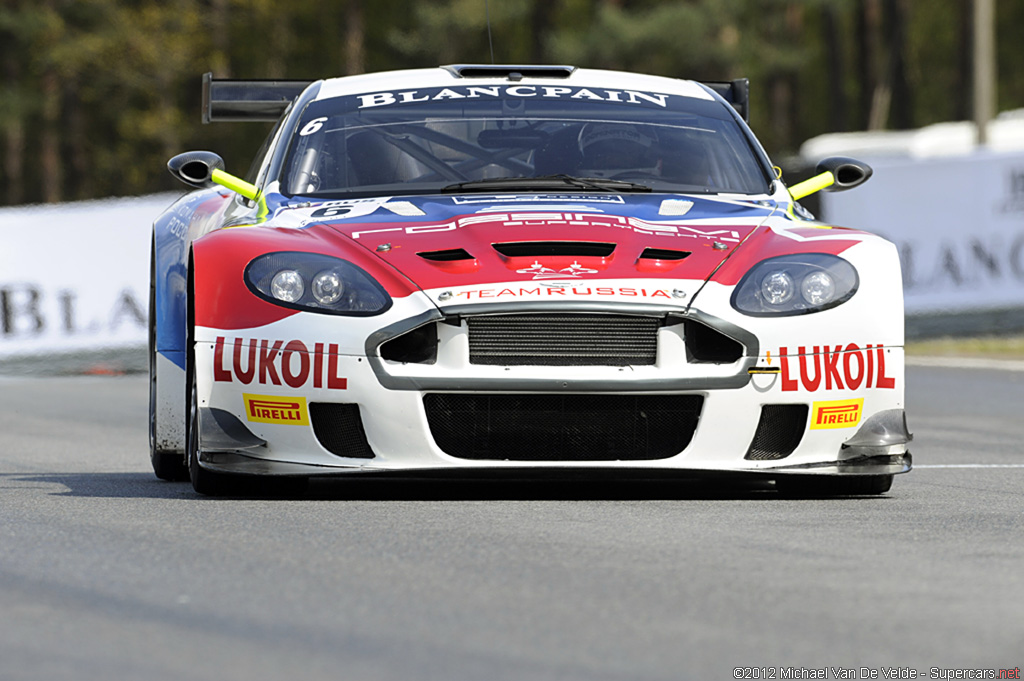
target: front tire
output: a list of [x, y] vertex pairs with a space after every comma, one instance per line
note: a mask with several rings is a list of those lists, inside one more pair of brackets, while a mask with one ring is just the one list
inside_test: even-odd
[[[198, 391], [194, 357], [194, 350], [190, 350], [187, 372], [189, 387], [187, 394], [186, 415], [186, 454], [188, 475], [194, 489], [199, 494], [210, 496], [221, 496], [233, 493], [237, 487], [234, 476], [205, 469], [200, 464], [200, 431]], [[192, 347], [192, 338], [188, 342]]]
[[189, 479], [189, 472], [184, 454], [179, 450], [170, 450], [159, 448], [157, 432], [157, 358], [156, 343], [157, 329], [156, 325], [155, 264], [155, 242], [151, 252], [151, 267], [150, 278], [148, 348], [149, 376], [149, 439], [151, 464], [156, 477], [168, 481], [184, 481]]

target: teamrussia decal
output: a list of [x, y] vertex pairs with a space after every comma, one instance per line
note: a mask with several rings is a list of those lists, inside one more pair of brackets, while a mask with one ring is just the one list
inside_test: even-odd
[[[627, 298], [665, 298], [668, 302], [679, 296], [678, 289], [674, 290], [671, 295], [668, 289], [652, 289], [633, 287], [590, 286], [568, 282], [541, 282], [536, 286], [518, 286], [514, 287], [502, 286], [463, 290], [454, 294], [455, 298], [463, 297], [468, 301], [476, 301], [484, 299], [531, 299], [544, 298], [562, 300], [572, 297], [588, 297], [595, 296]], [[441, 298], [442, 302], [449, 298]], [[565, 278], [563, 274], [560, 278]]]
[[852, 400], [824, 401], [813, 403], [812, 415], [810, 429], [833, 429], [853, 427], [859, 423], [863, 408], [863, 397]]
[[214, 382], [232, 382], [236, 380], [243, 385], [255, 384], [279, 386], [283, 384], [293, 388], [302, 388], [312, 380], [312, 388], [347, 389], [347, 378], [339, 376], [339, 344], [326, 344], [316, 343], [312, 352], [301, 340], [277, 341], [235, 338], [230, 351], [230, 358], [225, 356], [225, 337], [217, 337], [214, 347]]
[[863, 388], [895, 389], [895, 379], [887, 375], [884, 345], [867, 344], [864, 348], [852, 343], [847, 345], [823, 346], [812, 346], [810, 354], [805, 346], [799, 346], [795, 357], [791, 356], [788, 347], [781, 347], [779, 353], [781, 369], [781, 389], [788, 392], [802, 389], [812, 393], [822, 389], [855, 390]]
[[251, 422], [288, 425], [309, 425], [306, 399], [302, 397], [281, 397], [243, 393], [243, 399], [245, 404], [247, 419]]

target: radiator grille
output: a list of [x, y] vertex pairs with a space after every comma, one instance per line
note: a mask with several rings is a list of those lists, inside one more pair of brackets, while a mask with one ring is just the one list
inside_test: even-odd
[[662, 321], [658, 318], [619, 315], [583, 314], [533, 314], [468, 317], [470, 360], [471, 364], [516, 366], [529, 365], [556, 366], [603, 366], [654, 365], [657, 357], [657, 333]]
[[682, 452], [691, 442], [702, 409], [703, 397], [694, 395], [652, 395], [648, 396], [519, 394], [450, 394], [436, 393], [423, 396], [427, 418], [433, 438], [441, 450], [454, 457], [479, 460], [550, 461], [650, 460], [667, 458]]
[[309, 407], [312, 426], [317, 439], [325, 449], [338, 456], [348, 458], [374, 458], [374, 454], [367, 441], [362, 423], [358, 405], [354, 404], [324, 403], [310, 403]]
[[789, 405], [763, 405], [757, 429], [745, 459], [750, 460], [775, 460], [784, 458], [790, 455], [800, 443], [807, 426], [808, 406], [803, 404], [793, 404]]

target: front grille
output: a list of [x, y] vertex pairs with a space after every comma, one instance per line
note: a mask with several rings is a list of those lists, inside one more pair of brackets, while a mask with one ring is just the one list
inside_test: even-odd
[[371, 459], [375, 456], [368, 443], [362, 424], [358, 404], [322, 403], [310, 403], [309, 408], [314, 433], [321, 445], [333, 454], [342, 457]]
[[531, 365], [554, 366], [602, 366], [653, 365], [657, 358], [657, 333], [661, 323], [660, 318], [619, 315], [580, 314], [530, 314], [468, 317], [470, 360], [471, 364], [515, 366]]
[[453, 457], [478, 460], [557, 461], [651, 460], [668, 458], [682, 452], [691, 441], [701, 413], [703, 397], [694, 395], [646, 395], [642, 396], [531, 394], [454, 394], [436, 393], [423, 396], [431, 434], [440, 449]]
[[807, 426], [808, 407], [804, 404], [792, 404], [788, 405], [763, 405], [756, 432], [748, 451], [744, 458], [748, 460], [775, 460], [784, 458], [790, 455], [800, 443]]

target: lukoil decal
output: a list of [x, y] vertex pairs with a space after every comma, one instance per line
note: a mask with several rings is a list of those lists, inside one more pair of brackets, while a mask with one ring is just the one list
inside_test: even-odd
[[280, 341], [235, 338], [230, 360], [225, 357], [225, 337], [217, 337], [214, 349], [214, 382], [232, 382], [236, 380], [244, 385], [254, 384], [281, 386], [282, 382], [292, 388], [304, 387], [312, 377], [312, 388], [347, 389], [347, 378], [338, 375], [338, 344], [326, 344], [316, 342], [312, 354], [304, 343], [298, 340]]
[[309, 425], [306, 399], [302, 397], [284, 397], [260, 395], [243, 393], [247, 419], [251, 422], [291, 425]]
[[824, 401], [813, 403], [812, 414], [810, 429], [832, 429], [853, 427], [859, 423], [863, 408], [863, 397], [852, 400]]
[[[845, 347], [841, 344], [834, 346], [813, 346], [809, 354], [804, 346], [797, 347], [797, 357], [790, 356], [789, 349], [784, 346], [780, 348], [779, 357], [781, 368], [781, 390], [786, 391], [796, 391], [802, 388], [807, 391], [842, 389], [855, 390], [863, 388], [895, 389], [895, 379], [886, 375], [885, 352], [883, 345], [868, 344], [863, 349], [850, 342]], [[792, 361], [798, 365], [798, 378], [794, 378]]]

